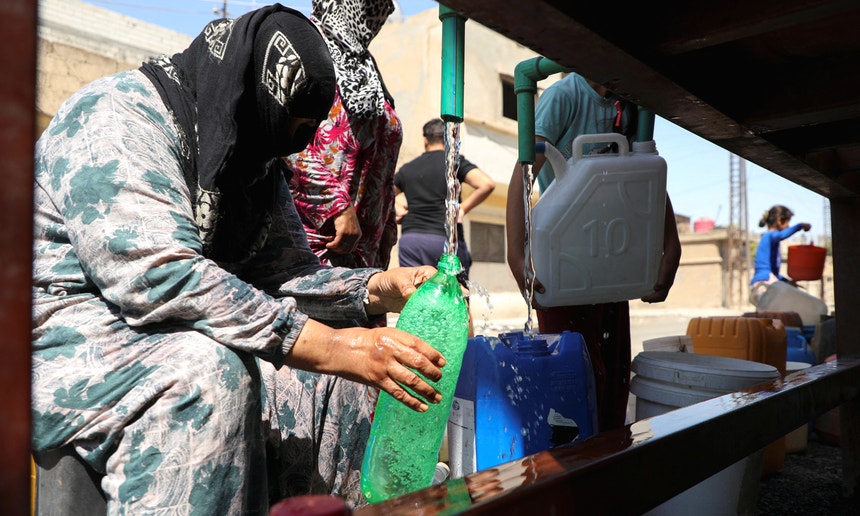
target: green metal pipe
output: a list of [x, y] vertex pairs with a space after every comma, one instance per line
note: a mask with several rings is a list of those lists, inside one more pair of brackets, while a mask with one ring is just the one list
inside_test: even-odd
[[439, 18], [442, 23], [442, 55], [441, 118], [447, 122], [463, 122], [464, 61], [465, 43], [465, 24], [466, 18], [450, 8], [440, 4], [439, 9]]
[[539, 56], [516, 64], [514, 75], [514, 91], [517, 97], [518, 141], [519, 162], [533, 164], [535, 160], [535, 149], [534, 145], [535, 129], [535, 96], [537, 92], [537, 82], [553, 74], [563, 72], [571, 72], [571, 68], [565, 67], [549, 59]]
[[646, 108], [639, 106], [638, 109], [638, 118], [637, 141], [641, 142], [652, 141], [654, 132], [655, 120], [655, 114]]

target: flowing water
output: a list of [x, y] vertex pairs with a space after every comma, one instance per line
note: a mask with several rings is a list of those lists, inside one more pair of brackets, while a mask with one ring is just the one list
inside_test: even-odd
[[[457, 228], [459, 220], [459, 204], [461, 185], [457, 178], [459, 166], [460, 138], [460, 124], [446, 121], [445, 142], [446, 181], [447, 188], [445, 229], [447, 238], [444, 252], [456, 255], [458, 246], [458, 237]], [[470, 296], [480, 296], [486, 303], [488, 311], [483, 314], [481, 327], [486, 330], [489, 325], [489, 312], [493, 311], [488, 289], [468, 279], [464, 286], [470, 291]]]
[[529, 334], [534, 334], [532, 315], [534, 298], [534, 283], [535, 275], [532, 248], [532, 200], [534, 182], [533, 169], [527, 162], [521, 162], [524, 191], [523, 197], [525, 220], [524, 251], [524, 271], [525, 285], [523, 296], [527, 305], [527, 317], [524, 327], [524, 333]]
[[475, 308], [474, 300], [477, 299], [485, 304], [487, 310], [481, 312], [481, 320], [475, 324], [475, 334], [486, 334], [490, 326], [489, 316], [493, 309], [492, 301], [488, 289], [481, 285], [471, 280], [467, 280], [466, 285], [469, 292], [469, 297], [471, 301], [470, 308]]
[[[447, 187], [445, 228], [447, 239], [444, 253], [456, 254], [458, 243], [457, 227], [459, 216], [460, 183], [457, 178], [460, 154], [460, 123], [445, 121], [445, 143], [446, 183]], [[534, 298], [534, 281], [535, 277], [531, 244], [532, 212], [531, 202], [534, 182], [533, 169], [529, 163], [522, 163], [524, 190], [525, 236], [524, 243], [525, 260], [524, 267], [525, 286], [523, 296], [527, 305], [527, 318], [524, 324], [524, 334], [534, 334], [534, 323], [532, 318]], [[470, 281], [465, 285], [473, 293], [477, 293], [487, 298], [489, 306], [489, 294], [486, 289]], [[483, 327], [487, 326], [486, 315]]]
[[460, 137], [460, 123], [446, 121], [445, 144], [446, 179], [447, 188], [445, 229], [447, 234], [447, 240], [444, 253], [457, 254], [457, 226], [459, 215], [460, 184], [457, 178], [459, 163]]

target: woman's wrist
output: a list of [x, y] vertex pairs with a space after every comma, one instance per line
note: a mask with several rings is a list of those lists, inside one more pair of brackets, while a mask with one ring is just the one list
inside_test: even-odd
[[384, 300], [379, 291], [379, 282], [382, 271], [377, 271], [368, 278], [364, 299], [365, 309], [367, 315], [372, 316], [381, 315], [387, 313], [387, 308], [385, 307]]

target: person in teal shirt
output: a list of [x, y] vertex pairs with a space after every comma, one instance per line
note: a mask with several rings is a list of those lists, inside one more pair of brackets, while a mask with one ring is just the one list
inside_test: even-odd
[[[569, 330], [581, 333], [587, 346], [594, 370], [597, 390], [598, 420], [600, 432], [625, 425], [630, 375], [630, 330], [628, 301], [589, 305], [554, 307], [549, 308], [536, 306], [539, 330], [544, 333], [558, 333]], [[572, 143], [577, 136], [584, 134], [621, 133], [631, 140], [635, 137], [638, 119], [637, 107], [612, 94], [606, 87], [575, 73], [571, 73], [546, 89], [539, 99], [535, 111], [535, 140], [550, 142], [568, 158], [572, 153]], [[508, 243], [507, 262], [522, 293], [525, 289], [524, 252], [525, 216], [523, 202], [524, 193], [522, 169], [519, 163], [514, 168], [508, 191], [506, 221]], [[667, 195], [664, 231], [664, 248], [657, 281], [652, 292], [641, 300], [650, 303], [665, 301], [673, 282], [680, 260], [681, 249], [672, 205]], [[555, 177], [550, 164], [542, 154], [537, 154], [534, 169], [543, 190]], [[611, 145], [588, 144], [583, 148], [583, 154], [617, 152]], [[539, 278], [535, 278], [534, 288], [536, 292], [544, 292]]]

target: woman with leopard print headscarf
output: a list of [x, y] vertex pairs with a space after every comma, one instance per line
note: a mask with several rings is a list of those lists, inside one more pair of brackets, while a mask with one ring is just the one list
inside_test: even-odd
[[306, 149], [287, 158], [286, 162], [293, 173], [290, 188], [313, 250], [324, 263], [349, 267], [387, 267], [397, 233], [394, 205], [393, 177], [402, 141], [402, 127], [380, 73], [368, 47], [394, 9], [392, 0], [356, 0], [347, 2], [332, 0], [313, 0], [312, 19], [323, 31], [334, 64], [337, 80], [337, 91], [327, 119], [323, 121]]
[[440, 398], [437, 392], [410, 369], [438, 381], [443, 357], [421, 340], [393, 328], [334, 328], [316, 321], [327, 319], [346, 326], [402, 307], [407, 296], [435, 270], [429, 267], [386, 271], [322, 266], [309, 248], [289, 193], [280, 158], [303, 148], [333, 103], [335, 74], [330, 55], [317, 28], [301, 14], [276, 4], [238, 18], [212, 21], [184, 52], [145, 64], [139, 69], [106, 77], [85, 86], [64, 103], [36, 146], [33, 288], [32, 451], [40, 465], [52, 449], [71, 449], [99, 476], [109, 514], [267, 514], [269, 501], [296, 494], [325, 493], [344, 497], [353, 505], [363, 504], [358, 480], [373, 407], [371, 393], [381, 388], [418, 411]]

